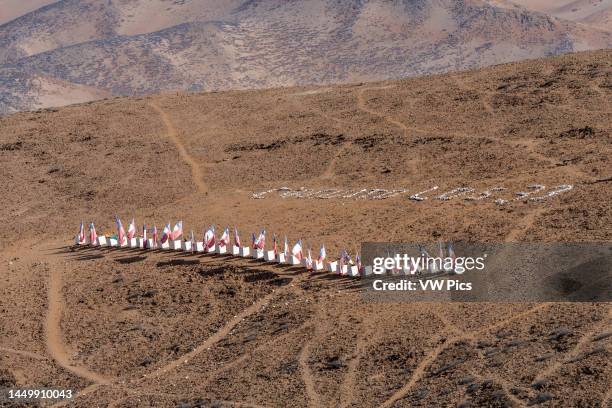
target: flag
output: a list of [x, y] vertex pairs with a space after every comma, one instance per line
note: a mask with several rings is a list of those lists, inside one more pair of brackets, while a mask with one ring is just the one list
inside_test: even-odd
[[196, 243], [194, 233], [192, 229], [190, 235], [191, 248], [191, 252], [194, 252], [196, 245]]
[[265, 236], [266, 232], [265, 229], [262, 229], [256, 241], [256, 248], [262, 250], [265, 248]]
[[178, 221], [175, 225], [173, 230], [170, 235], [170, 239], [172, 240], [176, 240], [180, 238], [182, 236], [183, 232], [183, 223], [182, 221]]
[[237, 228], [236, 226], [234, 229], [234, 244], [235, 246], [240, 248], [241, 246], [241, 244]]
[[361, 259], [359, 253], [357, 253], [356, 256], [355, 260], [355, 264], [357, 267], [358, 273], [361, 274], [362, 270], [362, 264]]
[[257, 248], [256, 243], [257, 240], [256, 237], [255, 233], [252, 233], [252, 249], [256, 249]]
[[287, 237], [285, 234], [284, 245], [284, 249], [283, 254], [284, 254], [286, 258], [288, 254], [288, 242]]
[[155, 224], [152, 231], [153, 248], [157, 248], [158, 244], [158, 232]]
[[163, 244], [168, 241], [171, 237], [170, 223], [167, 223], [162, 233], [161, 242]]
[[324, 245], [322, 245], [320, 249], [319, 256], [317, 261], [320, 263], [322, 263], [326, 258], [326, 251]]
[[313, 266], [313, 263], [311, 254], [311, 250], [309, 247], [308, 252], [308, 254], [306, 260], [306, 268], [309, 270], [311, 270]]
[[135, 237], [136, 232], [136, 228], [134, 219], [133, 218], [128, 227], [127, 236], [130, 240]]
[[204, 244], [206, 249], [208, 249], [212, 248], [215, 244], [216, 239], [215, 234], [215, 226], [213, 225], [212, 224], [206, 232], [204, 238]]
[[343, 274], [344, 265], [349, 265], [353, 262], [352, 261], [347, 251], [346, 250], [342, 250], [340, 258], [338, 263], [339, 273]]
[[277, 242], [277, 238], [276, 234], [273, 234], [273, 249], [275, 257], [278, 255]]
[[95, 245], [97, 240], [97, 235], [95, 227], [93, 222], [92, 221], [89, 225], [89, 235], [90, 243], [91, 245]]
[[223, 233], [222, 236], [219, 241], [219, 245], [220, 247], [224, 247], [228, 245], [230, 242], [230, 236], [229, 227], [226, 227], [226, 228]]
[[125, 244], [126, 240], [126, 236], [124, 228], [121, 221], [117, 215], [116, 220], [117, 230], [117, 234], [119, 245], [121, 245]]
[[76, 235], [75, 240], [77, 244], [80, 244], [85, 243], [85, 237], [84, 226], [83, 221], [81, 221], [78, 234]]
[[142, 244], [143, 248], [148, 248], [147, 231], [146, 225], [144, 224], [143, 223], [142, 232]]
[[298, 259], [299, 260], [301, 260], [303, 256], [302, 251], [302, 241], [301, 239], [297, 241], [297, 242], [292, 249], [292, 255]]

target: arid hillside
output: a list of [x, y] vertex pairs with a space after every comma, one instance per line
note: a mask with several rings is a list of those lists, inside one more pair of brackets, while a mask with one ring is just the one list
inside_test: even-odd
[[163, 251], [76, 249], [70, 245], [81, 220], [95, 222], [99, 232], [112, 232], [114, 214], [152, 226], [183, 219], [186, 231], [193, 229], [199, 238], [208, 224], [237, 226], [244, 240], [263, 227], [293, 242], [302, 237], [306, 247], [325, 244], [331, 258], [343, 247], [353, 254], [362, 242], [367, 241], [608, 242], [612, 239], [612, 142], [612, 51], [605, 50], [496, 66], [468, 72], [375, 83], [207, 93], [170, 93], [139, 98], [116, 98], [59, 108], [13, 114], [0, 119], [0, 190], [5, 192], [0, 217], [0, 382], [3, 386], [72, 388], [78, 396], [69, 406], [159, 407], [238, 406], [306, 407], [523, 406], [608, 406], [610, 402], [611, 313], [607, 303], [380, 303], [363, 300], [360, 281], [249, 260]]
[[612, 0], [510, 0], [487, 0], [492, 4], [504, 7], [520, 6], [530, 10], [540, 12], [566, 20], [575, 21], [593, 27], [608, 31], [612, 31]]
[[610, 32], [524, 9], [496, 7], [479, 0], [456, 1], [431, 0], [384, 2], [314, 0], [305, 2], [216, 0], [173, 1], [163, 0], [149, 1], [135, 0], [111, 2], [64, 0], [55, 2], [0, 25], [0, 113], [62, 105], [104, 98], [109, 95], [141, 95], [170, 90], [200, 91], [263, 88], [282, 86], [343, 83], [392, 79], [475, 68], [494, 64], [585, 50], [608, 48], [612, 43]]

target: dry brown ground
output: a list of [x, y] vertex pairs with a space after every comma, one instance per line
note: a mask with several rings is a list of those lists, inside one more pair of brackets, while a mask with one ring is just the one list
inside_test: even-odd
[[[358, 283], [249, 261], [193, 255], [128, 251], [73, 250], [68, 246], [80, 219], [97, 221], [98, 231], [111, 230], [114, 213], [158, 224], [183, 217], [186, 228], [237, 223], [245, 239], [258, 227], [328, 246], [333, 255], [342, 245], [352, 249], [364, 240], [424, 241], [441, 238], [493, 241], [611, 241], [610, 176], [612, 52], [603, 51], [494, 67], [472, 72], [383, 83], [321, 88], [292, 88], [245, 92], [164, 95], [140, 99], [117, 99], [53, 110], [17, 114], [0, 119], [0, 190], [4, 192], [0, 236], [0, 385], [69, 387], [79, 391], [74, 406], [454, 406], [519, 406], [540, 403], [545, 406], [607, 406], [610, 402], [610, 308], [608, 304], [375, 304], [362, 302]], [[408, 188], [415, 193], [438, 183], [443, 191], [464, 184], [480, 189], [502, 184], [511, 192], [524, 190], [531, 183], [575, 185], [574, 190], [541, 203], [520, 201], [501, 207], [488, 200], [476, 203], [463, 200], [412, 202], [405, 196], [376, 201], [346, 200], [251, 199], [251, 192], [280, 187]]]

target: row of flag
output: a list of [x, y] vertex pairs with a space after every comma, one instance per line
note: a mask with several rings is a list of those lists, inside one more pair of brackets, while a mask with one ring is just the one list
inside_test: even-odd
[[[286, 235], [284, 239], [283, 248], [280, 252], [278, 236], [273, 233], [272, 242], [272, 248], [275, 257], [282, 253], [286, 257], [290, 255], [296, 258], [301, 262], [303, 261], [308, 269], [312, 269], [314, 262], [323, 263], [327, 257], [325, 246], [321, 245], [317, 259], [312, 258], [312, 249], [308, 248], [304, 254], [302, 239], [298, 240], [289, 251], [289, 243]], [[168, 241], [183, 240], [193, 243], [191, 248], [195, 248], [196, 239], [192, 230], [188, 239], [183, 237], [183, 221], [178, 221], [172, 229], [170, 223], [166, 224], [160, 238], [155, 224], [150, 231], [152, 239], [148, 239], [149, 231], [145, 225], [142, 226], [142, 237], [144, 244], [144, 248], [148, 248], [148, 242], [152, 243], [151, 249], [158, 248], [158, 243], [163, 244]], [[242, 245], [237, 227], [233, 228], [233, 243], [230, 234], [229, 226], [225, 228], [220, 238], [216, 238], [215, 226], [211, 225], [204, 233], [203, 242], [204, 251], [216, 246], [225, 247], [233, 245], [241, 249]], [[130, 222], [126, 231], [120, 218], [116, 216], [116, 237], [120, 246], [125, 245], [128, 241], [136, 237], [137, 229], [134, 219]], [[345, 265], [355, 265], [360, 272], [362, 268], [361, 257], [357, 254], [354, 262], [346, 250], [342, 250], [338, 262], [341, 269]], [[251, 249], [256, 250], [264, 250], [266, 246], [266, 230], [262, 229], [258, 235], [253, 232], [251, 240]], [[76, 238], [76, 244], [84, 244], [88, 242], [85, 232], [84, 222], [81, 222], [79, 232]], [[95, 226], [92, 221], [89, 225], [89, 243], [95, 244], [98, 238]]]
[[[241, 242], [237, 227], [233, 228], [233, 241], [230, 232], [230, 228], [226, 227], [218, 239], [216, 235], [215, 226], [211, 225], [205, 232], [201, 242], [197, 242], [192, 229], [189, 238], [183, 237], [183, 221], [178, 221], [172, 229], [170, 223], [166, 224], [159, 238], [156, 225], [149, 231], [145, 225], [142, 226], [142, 234], [140, 238], [144, 249], [155, 249], [171, 241], [189, 242], [191, 251], [196, 249], [196, 244], [201, 245], [202, 251], [209, 252], [217, 247], [223, 248], [233, 246], [239, 248], [244, 248]], [[327, 257], [325, 246], [321, 245], [317, 259], [312, 257], [312, 249], [308, 248], [304, 254], [302, 239], [299, 239], [289, 250], [289, 243], [286, 235], [281, 250], [277, 235], [273, 233], [272, 242], [272, 251], [275, 260], [281, 253], [286, 260], [290, 255], [309, 270], [314, 269], [320, 270]], [[116, 216], [116, 239], [119, 246], [125, 246], [132, 240], [136, 238], [137, 229], [134, 219], [129, 223], [127, 233], [120, 219]], [[356, 267], [357, 274], [362, 274], [363, 267], [360, 255], [357, 253], [354, 261], [346, 250], [342, 250], [337, 261], [337, 269], [343, 271], [347, 267]], [[95, 226], [93, 222], [89, 224], [89, 240], [87, 240], [84, 224], [82, 221], [76, 239], [76, 244], [85, 244], [90, 243], [94, 245], [98, 242], [98, 238]], [[250, 249], [263, 252], [266, 248], [266, 230], [262, 229], [258, 234], [252, 233]], [[448, 243], [447, 254], [453, 261], [453, 266], [456, 258], [452, 243]], [[430, 258], [429, 252], [422, 245], [418, 249], [422, 257]], [[440, 259], [445, 259], [445, 249], [440, 241], [438, 250]], [[417, 264], [412, 264], [409, 272], [418, 270]], [[391, 270], [391, 274], [401, 274], [400, 270], [396, 268]], [[147, 238], [150, 231], [151, 239]], [[314, 267], [315, 261], [318, 267]], [[435, 269], [429, 272], [437, 272]]]

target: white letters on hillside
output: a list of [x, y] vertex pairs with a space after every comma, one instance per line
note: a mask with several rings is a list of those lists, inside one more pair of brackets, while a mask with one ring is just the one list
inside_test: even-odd
[[[569, 191], [573, 189], [573, 185], [563, 184], [553, 187], [549, 190], [542, 184], [527, 185], [527, 191], [521, 191], [511, 194], [506, 188], [499, 186], [492, 187], [477, 193], [474, 188], [467, 186], [452, 188], [436, 196], [430, 195], [439, 189], [439, 185], [411, 195], [407, 199], [418, 202], [422, 202], [431, 199], [442, 201], [461, 199], [472, 202], [481, 202], [491, 198], [497, 205], [503, 205], [519, 201], [525, 202], [530, 201], [540, 202]], [[410, 190], [403, 188], [396, 189], [368, 188], [357, 189], [335, 188], [313, 189], [302, 187], [296, 189], [282, 187], [253, 193], [252, 199], [264, 199], [275, 195], [283, 199], [324, 199], [347, 200], [382, 200], [408, 194]], [[495, 197], [505, 193], [505, 197]]]

